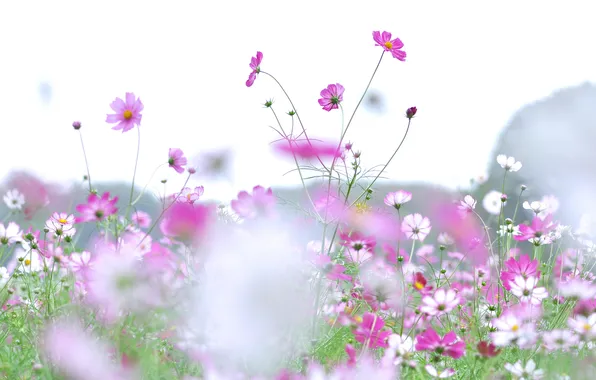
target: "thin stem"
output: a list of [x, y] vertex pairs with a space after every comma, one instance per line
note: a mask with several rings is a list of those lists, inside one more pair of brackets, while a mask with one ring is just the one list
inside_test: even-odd
[[[281, 89], [290, 103], [296, 115], [303, 132], [304, 135], [309, 145], [312, 145], [310, 141], [310, 139], [307, 134], [298, 112], [292, 101], [290, 97], [284, 88], [278, 80], [272, 75], [266, 72], [262, 71], [259, 72], [267, 75], [273, 79], [278, 85]], [[319, 157], [317, 157], [320, 163], [323, 167], [325, 170], [329, 171], [322, 161]]]
[[370, 184], [360, 196], [352, 203], [350, 207], [352, 206], [361, 199], [374, 184], [378, 179], [393, 159], [401, 147], [405, 140], [408, 134], [410, 127], [411, 123], [411, 119], [408, 119], [408, 123], [406, 131], [400, 143], [390, 158]]
[[132, 205], [134, 191], [136, 175], [138, 162], [139, 158], [140, 146], [141, 139], [140, 134], [140, 129], [137, 125], [138, 137], [137, 152], [136, 157], [133, 175], [129, 202], [127, 208], [126, 215], [126, 219], [128, 219], [130, 210]]
[[89, 188], [89, 192], [91, 193], [92, 191], [91, 180], [89, 167], [85, 149], [82, 136], [81, 130], [79, 128], [79, 135], [82, 148], [85, 161], [85, 163], [87, 171], [87, 176]]

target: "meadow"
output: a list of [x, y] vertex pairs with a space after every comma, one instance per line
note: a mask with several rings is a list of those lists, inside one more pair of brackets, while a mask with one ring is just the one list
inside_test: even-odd
[[[362, 166], [358, 141], [347, 140], [349, 130], [360, 128], [355, 117], [381, 63], [396, 71], [407, 62], [403, 41], [387, 32], [374, 31], [370, 42], [378, 47], [379, 60], [354, 110], [343, 110], [344, 87], [334, 82], [320, 90], [320, 110], [337, 114], [339, 136], [334, 140], [322, 139], [301, 120], [299, 110], [261, 51], [250, 59], [246, 88], [273, 80], [280, 90], [264, 103], [263, 125], [271, 124], [278, 138], [270, 144], [303, 186], [300, 201], [291, 201], [260, 185], [238, 191], [237, 197], [222, 205], [203, 201], [204, 188], [183, 186], [175, 192], [159, 194], [159, 208], [143, 209], [147, 187], [131, 178], [130, 191], [117, 197], [108, 187], [97, 188], [91, 171], [86, 174], [84, 202], [52, 204], [29, 182], [10, 189], [2, 196], [7, 210], [0, 225], [1, 342], [0, 377], [8, 379], [272, 379], [280, 380], [317, 379], [596, 379], [596, 319], [595, 248], [580, 226], [563, 225], [557, 220], [557, 198], [529, 199], [523, 184], [507, 195], [507, 185], [525, 166], [504, 151], [493, 158], [500, 168], [501, 191], [479, 192], [481, 182], [472, 182], [467, 191], [449, 200], [400, 188], [379, 191], [387, 166], [396, 159], [420, 112], [414, 105], [402, 112], [403, 137], [387, 154], [388, 160], [370, 168]], [[140, 94], [131, 92], [96, 107], [106, 109], [105, 128], [113, 128], [115, 140], [124, 132], [141, 135], [144, 106]], [[173, 176], [202, 176], [179, 148], [163, 147], [164, 164]], [[93, 161], [85, 152], [85, 120], [76, 121], [63, 132], [80, 134], [82, 160]], [[275, 98], [287, 100], [291, 109], [278, 109]], [[52, 216], [40, 222], [34, 217], [44, 210]], [[424, 210], [411, 207], [424, 202]]]

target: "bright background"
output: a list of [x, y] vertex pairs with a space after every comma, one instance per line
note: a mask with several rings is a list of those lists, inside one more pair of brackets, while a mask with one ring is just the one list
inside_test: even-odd
[[[98, 1], [1, 1], [0, 6], [0, 105], [2, 139], [0, 178], [14, 169], [28, 169], [48, 180], [66, 182], [82, 178], [85, 168], [78, 135], [71, 129], [72, 120], [80, 120], [94, 181], [131, 180], [138, 133], [113, 131], [104, 121], [111, 101], [131, 90], [144, 102], [138, 184], [145, 184], [157, 166], [167, 160], [168, 147], [179, 147], [190, 156], [223, 148], [233, 151], [233, 180], [213, 183], [197, 175], [190, 184], [204, 184], [209, 198], [230, 198], [240, 190], [259, 184], [267, 186], [298, 183], [296, 174], [281, 175], [293, 167], [291, 162], [275, 159], [268, 144], [278, 137], [268, 126], [276, 122], [261, 103], [274, 97], [276, 110], [282, 115], [291, 108], [278, 88], [268, 76], [260, 75], [252, 88], [245, 87], [251, 57], [259, 50], [265, 54], [261, 68], [277, 77], [290, 94], [311, 136], [330, 137], [339, 135], [341, 115], [338, 111], [324, 112], [317, 103], [320, 91], [330, 83], [342, 83], [346, 89], [343, 102], [347, 119], [361, 95], [382, 52], [373, 44], [372, 30], [389, 31], [403, 40], [408, 57], [405, 64], [386, 55], [371, 88], [384, 96], [385, 112], [358, 111], [348, 136], [368, 167], [387, 161], [407, 126], [404, 111], [415, 104], [419, 110], [409, 137], [387, 173], [393, 180], [430, 182], [454, 188], [485, 172], [496, 137], [517, 109], [560, 88], [596, 80], [596, 67], [594, 10], [588, 1], [417, 1], [258, 1]], [[153, 179], [152, 186], [168, 177], [172, 192], [183, 183], [183, 177], [164, 166]]]

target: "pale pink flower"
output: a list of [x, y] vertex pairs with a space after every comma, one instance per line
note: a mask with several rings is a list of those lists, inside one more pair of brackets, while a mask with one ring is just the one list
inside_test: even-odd
[[183, 150], [176, 148], [170, 148], [168, 156], [168, 163], [169, 167], [173, 168], [176, 172], [180, 173], [184, 173], [184, 167], [187, 163], [187, 159], [184, 155]]
[[375, 236], [366, 236], [359, 232], [357, 231], [348, 234], [340, 231], [340, 236], [341, 240], [340, 245], [346, 247], [346, 259], [353, 262], [360, 263], [364, 262], [372, 257], [374, 248], [376, 244]]
[[72, 237], [76, 233], [76, 229], [74, 227], [75, 219], [74, 215], [71, 214], [54, 212], [50, 218], [46, 221], [45, 225], [48, 230], [57, 236], [67, 236]]
[[456, 292], [452, 289], [446, 290], [441, 288], [436, 291], [433, 296], [425, 296], [422, 300], [422, 304], [420, 311], [429, 315], [434, 316], [440, 315], [448, 313], [454, 309], [460, 302], [460, 300]]
[[276, 202], [272, 192], [271, 188], [266, 189], [261, 186], [255, 186], [252, 191], [252, 195], [247, 193], [246, 191], [241, 191], [238, 195], [238, 199], [232, 201], [231, 206], [235, 213], [243, 218], [250, 219], [265, 215], [269, 215], [273, 212]]
[[251, 87], [256, 79], [257, 76], [260, 72], [260, 65], [262, 61], [263, 57], [263, 54], [259, 51], [257, 51], [256, 57], [252, 57], [249, 65], [252, 70], [247, 81], [246, 80], [246, 85], [247, 87]]
[[435, 378], [448, 378], [456, 374], [456, 372], [453, 368], [449, 368], [439, 371], [432, 365], [428, 364], [424, 367], [428, 374]]
[[474, 212], [477, 202], [471, 195], [466, 195], [463, 201], [460, 201], [460, 203], [458, 206], [458, 212], [460, 216], [465, 217]]
[[137, 210], [132, 214], [131, 218], [133, 223], [137, 224], [139, 228], [148, 228], [151, 224], [151, 218], [149, 214], [143, 211]]
[[592, 339], [596, 338], [596, 313], [592, 313], [591, 315], [587, 317], [582, 315], [577, 315], [574, 317], [568, 319], [568, 326], [578, 334], [588, 339]]
[[25, 202], [25, 196], [21, 193], [20, 193], [18, 189], [11, 189], [4, 195], [3, 199], [8, 208], [12, 210], [21, 210]]
[[590, 281], [585, 280], [579, 277], [574, 277], [567, 281], [559, 283], [559, 291], [560, 295], [566, 298], [572, 298], [582, 300], [591, 300], [596, 298], [596, 286]]
[[555, 329], [555, 330], [544, 332], [542, 336], [544, 345], [548, 351], [552, 351], [559, 350], [566, 351], [575, 346], [579, 343], [579, 337], [571, 332], [570, 330]]
[[3, 245], [7, 245], [12, 244], [18, 242], [22, 240], [21, 236], [22, 234], [20, 227], [14, 222], [9, 222], [6, 228], [3, 223], [0, 223], [0, 243]]
[[423, 241], [430, 232], [431, 228], [430, 220], [426, 217], [424, 217], [420, 214], [416, 213], [405, 216], [401, 227], [402, 233], [403, 231], [408, 239]]
[[535, 362], [531, 359], [527, 361], [525, 366], [523, 366], [521, 360], [517, 362], [513, 365], [509, 363], [504, 364], [504, 368], [513, 374], [517, 378], [527, 380], [538, 380], [543, 378], [544, 374], [544, 370], [537, 370]]
[[90, 194], [87, 201], [87, 204], [80, 204], [76, 206], [76, 210], [82, 215], [75, 218], [75, 223], [79, 223], [91, 221], [97, 222], [102, 221], [109, 216], [114, 214], [118, 211], [115, 205], [119, 197], [115, 197], [109, 200], [110, 195], [109, 192], [105, 192], [101, 198], [94, 194]]
[[492, 324], [498, 331], [490, 333], [491, 341], [497, 346], [506, 346], [513, 342], [517, 343], [522, 348], [530, 347], [534, 344], [537, 338], [535, 330], [534, 324], [530, 323], [524, 323], [524, 319], [515, 312], [511, 311], [507, 311], [498, 318], [492, 320]]
[[71, 253], [69, 257], [71, 270], [76, 273], [79, 273], [84, 276], [87, 272], [92, 269], [93, 263], [91, 259], [91, 253], [87, 251], [84, 251], [80, 253], [77, 252]]
[[508, 171], [512, 172], [516, 172], [520, 170], [522, 166], [522, 162], [516, 161], [514, 157], [508, 157], [502, 154], [497, 156], [497, 161], [501, 167]]
[[123, 380], [130, 377], [124, 375], [122, 368], [117, 367], [109, 358], [109, 348], [74, 322], [62, 321], [54, 323], [46, 328], [42, 343], [42, 347], [45, 353], [57, 370], [71, 379], [84, 380], [98, 379], [113, 380]]
[[323, 89], [320, 94], [322, 97], [318, 101], [325, 111], [330, 111], [333, 109], [338, 109], [340, 104], [343, 100], [344, 87], [338, 83], [336, 84], [329, 84], [327, 88]]
[[204, 188], [203, 186], [199, 186], [192, 189], [186, 186], [178, 196], [177, 201], [180, 202], [186, 202], [190, 204], [193, 204], [200, 199], [200, 198], [204, 193]]
[[107, 115], [106, 122], [109, 123], [118, 123], [111, 129], [116, 130], [121, 130], [125, 132], [131, 129], [136, 125], [139, 126], [142, 118], [141, 112], [144, 107], [140, 99], [136, 99], [134, 93], [126, 93], [125, 101], [117, 97], [110, 105], [115, 114]]
[[408, 202], [412, 199], [412, 193], [402, 190], [397, 190], [399, 191], [387, 193], [384, 199], [384, 203], [388, 206], [395, 207], [398, 211], [402, 205]]
[[517, 275], [514, 280], [514, 281], [510, 283], [511, 292], [519, 298], [521, 302], [528, 302], [534, 305], [539, 305], [543, 302], [541, 301], [548, 296], [547, 290], [543, 287], [536, 287], [538, 279], [534, 277], [529, 277], [526, 279], [522, 276]]
[[391, 39], [392, 36], [390, 32], [384, 31], [382, 34], [378, 31], [373, 31], [373, 38], [376, 42], [375, 46], [381, 46], [386, 51], [391, 52], [393, 57], [401, 61], [405, 61], [406, 57], [406, 52], [400, 50], [404, 45], [402, 41], [399, 38]]

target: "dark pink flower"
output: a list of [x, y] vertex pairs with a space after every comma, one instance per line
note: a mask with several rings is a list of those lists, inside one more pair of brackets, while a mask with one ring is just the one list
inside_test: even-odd
[[516, 276], [521, 276], [525, 279], [531, 277], [540, 278], [540, 271], [537, 270], [539, 264], [538, 260], [533, 260], [531, 261], [528, 255], [524, 254], [517, 260], [513, 257], [504, 262], [508, 270], [501, 273], [501, 279], [504, 287], [508, 290], [510, 290], [510, 282], [514, 280]]
[[184, 155], [182, 150], [177, 148], [170, 148], [169, 151], [168, 165], [172, 168], [179, 173], [185, 172], [183, 166], [187, 164], [187, 159]]
[[547, 244], [551, 242], [551, 240], [548, 236], [548, 233], [556, 227], [556, 224], [552, 222], [552, 215], [549, 215], [543, 220], [537, 216], [533, 218], [531, 225], [519, 225], [519, 229], [520, 235], [513, 235], [514, 239], [518, 241], [525, 241], [527, 240], [536, 245]]
[[387, 348], [388, 346], [387, 339], [391, 333], [391, 331], [381, 331], [385, 324], [384, 320], [380, 317], [372, 313], [365, 313], [363, 316], [362, 321], [354, 331], [355, 340], [373, 349], [378, 347]]
[[378, 31], [373, 31], [373, 38], [376, 42], [375, 46], [379, 46], [383, 47], [385, 51], [391, 52], [394, 58], [399, 59], [397, 60], [405, 61], [406, 56], [406, 52], [400, 50], [404, 45], [399, 38], [391, 39], [391, 33], [384, 31], [382, 34]]
[[179, 203], [177, 202], [169, 209], [160, 224], [160, 230], [165, 236], [179, 241], [188, 242], [198, 242], [204, 235], [214, 213], [213, 207], [201, 205], [194, 205], [187, 203]]
[[343, 99], [344, 87], [339, 84], [330, 84], [327, 88], [323, 89], [320, 94], [322, 98], [318, 100], [319, 104], [323, 107], [324, 110], [329, 111], [333, 109], [338, 109], [340, 103]]
[[260, 65], [262, 61], [263, 57], [263, 54], [259, 51], [257, 51], [256, 57], [252, 57], [251, 59], [251, 63], [249, 65], [252, 70], [247, 81], [246, 82], [246, 86], [250, 88], [256, 79], [258, 73], [260, 73]]
[[347, 366], [352, 367], [356, 366], [357, 358], [356, 351], [354, 347], [350, 344], [346, 344], [345, 349], [346, 353], [348, 356]]
[[417, 341], [415, 348], [419, 351], [429, 351], [434, 352], [440, 355], [449, 356], [455, 359], [461, 358], [464, 354], [466, 345], [453, 331], [447, 333], [442, 339], [433, 328], [429, 328], [416, 337]]
[[109, 192], [105, 192], [100, 199], [96, 194], [90, 194], [87, 201], [87, 204], [80, 204], [76, 206], [76, 209], [81, 215], [75, 218], [75, 223], [79, 223], [91, 221], [95, 221], [98, 222], [103, 220], [107, 217], [116, 213], [117, 209], [115, 205], [118, 199], [117, 196], [109, 200], [110, 195]]
[[144, 107], [140, 99], [136, 99], [134, 93], [126, 93], [126, 101], [119, 98], [117, 98], [109, 105], [115, 113], [107, 115], [106, 122], [109, 123], [119, 123], [111, 129], [116, 130], [121, 130], [125, 132], [131, 129], [136, 125], [139, 126], [142, 118], [141, 112]]
[[275, 205], [275, 197], [273, 196], [271, 188], [266, 189], [261, 186], [255, 186], [252, 191], [252, 195], [247, 193], [246, 191], [241, 191], [238, 195], [238, 199], [232, 201], [231, 204], [232, 209], [241, 217], [250, 219], [255, 218], [261, 215], [270, 215]]
[[485, 341], [480, 341], [477, 346], [478, 352], [479, 352], [481, 356], [488, 358], [497, 356], [501, 351], [502, 350], [497, 350], [495, 345], [489, 342]]
[[306, 141], [306, 140], [299, 141], [293, 140], [286, 140], [278, 142], [274, 145], [274, 149], [281, 153], [292, 157], [296, 156], [298, 158], [308, 159], [315, 158], [323, 158], [330, 157], [334, 158], [342, 156], [337, 144], [329, 143], [313, 140]]

